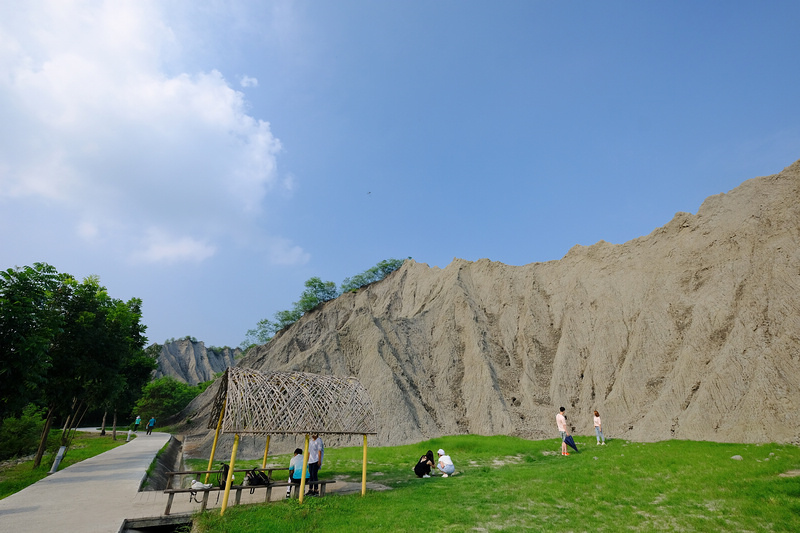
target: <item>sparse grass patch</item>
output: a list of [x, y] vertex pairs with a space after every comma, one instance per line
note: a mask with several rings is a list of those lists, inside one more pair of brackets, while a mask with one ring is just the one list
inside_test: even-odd
[[140, 491], [145, 490], [149, 486], [150, 480], [158, 464], [160, 458], [166, 451], [170, 445], [169, 439], [165, 445], [158, 451], [146, 470], [145, 475], [139, 489]]
[[[386, 491], [368, 491], [366, 495], [334, 495], [306, 499], [301, 506], [296, 500], [265, 505], [230, 507], [222, 518], [213, 509], [195, 519], [196, 532], [243, 532], [258, 530], [297, 532], [317, 530], [334, 531], [515, 531], [523, 529], [544, 531], [800, 531], [800, 477], [782, 477], [778, 475], [800, 467], [800, 449], [791, 445], [757, 445], [678, 441], [645, 444], [613, 440], [603, 447], [595, 446], [593, 437], [577, 439], [582, 453], [564, 457], [549, 453], [559, 448], [559, 440], [532, 441], [506, 436], [485, 437], [470, 435], [436, 439], [409, 446], [369, 448], [367, 480], [393, 488]], [[327, 449], [321, 477], [360, 481], [361, 448]], [[427, 450], [445, 449], [453, 458], [459, 475], [448, 478], [417, 479], [411, 470], [416, 458]], [[269, 463], [288, 463], [288, 456], [270, 457]], [[252, 461], [247, 466], [259, 466], [261, 461]], [[743, 456], [741, 462], [730, 458], [735, 455]]]

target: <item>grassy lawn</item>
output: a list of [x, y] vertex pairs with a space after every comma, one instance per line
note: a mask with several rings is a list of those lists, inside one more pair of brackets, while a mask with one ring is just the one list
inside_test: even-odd
[[[10, 467], [0, 469], [0, 500], [21, 490], [45, 477], [49, 471], [56, 455], [51, 452], [45, 454], [39, 468], [33, 469], [33, 459]], [[105, 437], [97, 433], [78, 432], [74, 438], [72, 445], [67, 452], [59, 466], [59, 470], [119, 446], [126, 443], [127, 432], [117, 433], [117, 441], [113, 441], [109, 431]]]
[[[680, 441], [643, 444], [612, 439], [606, 446], [596, 446], [594, 437], [577, 437], [580, 453], [562, 457], [558, 440], [531, 441], [510, 437], [456, 436], [430, 440], [416, 445], [368, 449], [368, 483], [379, 483], [393, 490], [368, 490], [366, 495], [329, 495], [324, 498], [307, 498], [301, 506], [296, 500], [263, 505], [229, 507], [224, 516], [212, 510], [195, 519], [196, 532], [323, 531], [519, 531], [800, 531], [800, 478], [779, 475], [800, 468], [800, 447], [774, 444], [757, 445]], [[321, 477], [361, 482], [361, 448], [327, 448]], [[427, 450], [442, 447], [453, 457], [458, 475], [448, 478], [417, 479], [411, 470], [415, 460]], [[289, 456], [270, 457], [269, 463], [288, 464]], [[259, 465], [260, 461], [237, 462], [236, 468]], [[197, 461], [192, 468], [204, 469], [208, 461]]]

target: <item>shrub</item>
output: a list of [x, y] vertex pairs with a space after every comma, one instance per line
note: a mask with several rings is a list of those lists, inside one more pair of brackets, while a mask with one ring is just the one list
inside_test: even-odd
[[44, 425], [44, 409], [29, 403], [24, 409], [19, 418], [11, 417], [4, 419], [0, 430], [0, 460], [14, 457], [27, 455], [36, 452]]

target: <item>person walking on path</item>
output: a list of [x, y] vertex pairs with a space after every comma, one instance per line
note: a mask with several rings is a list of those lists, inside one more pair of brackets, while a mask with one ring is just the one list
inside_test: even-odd
[[322, 466], [324, 451], [324, 445], [322, 440], [317, 433], [313, 433], [311, 442], [309, 444], [309, 451], [308, 468], [310, 476], [309, 492], [305, 495], [314, 496], [319, 494], [319, 486], [313, 482], [318, 481], [318, 473]]
[[605, 439], [602, 430], [602, 425], [600, 416], [598, 411], [596, 409], [594, 412], [594, 426], [596, 434], [597, 440], [597, 445], [605, 445]]
[[567, 450], [567, 445], [565, 441], [566, 437], [569, 436], [569, 433], [566, 422], [566, 418], [564, 414], [565, 408], [562, 406], [556, 416], [556, 419], [558, 430], [560, 433], [562, 443], [561, 444], [562, 456], [566, 456], [570, 455]]
[[155, 417], [151, 417], [147, 425], [147, 429], [146, 434], [150, 436], [155, 425], [156, 421]]
[[137, 432], [141, 423], [141, 417], [138, 415], [137, 415], [135, 420], [134, 427], [134, 431]]

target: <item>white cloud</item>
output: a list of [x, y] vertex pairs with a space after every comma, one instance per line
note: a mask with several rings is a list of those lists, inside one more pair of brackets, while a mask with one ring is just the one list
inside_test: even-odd
[[[272, 187], [285, 185], [276, 168], [281, 142], [273, 135], [269, 123], [249, 115], [244, 94], [231, 88], [220, 72], [168, 73], [167, 62], [181, 55], [181, 47], [156, 2], [86, 1], [54, 0], [0, 5], [0, 107], [10, 112], [0, 124], [0, 205], [10, 209], [16, 204], [35, 202], [74, 219], [74, 232], [83, 242], [114, 242], [119, 249], [136, 250], [136, 259], [157, 262], [209, 259], [219, 248], [218, 244], [234, 237], [240, 244], [257, 231], [256, 220]], [[277, 261], [304, 261], [305, 252], [287, 243], [286, 252], [274, 255]], [[244, 87], [257, 86], [257, 79], [244, 76], [240, 81]]]
[[269, 255], [271, 260], [274, 264], [287, 266], [296, 265], [301, 265], [307, 263], [310, 258], [309, 254], [303, 251], [300, 247], [292, 245], [288, 240], [282, 239], [275, 239], [270, 246], [270, 250]]
[[88, 221], [84, 221], [78, 224], [77, 232], [80, 237], [87, 241], [93, 241], [97, 238], [99, 234], [99, 230], [98, 226]]
[[150, 228], [142, 242], [142, 247], [133, 254], [134, 259], [144, 263], [165, 263], [169, 264], [179, 262], [201, 262], [215, 254], [216, 248], [206, 242], [185, 236], [176, 237], [167, 235], [158, 229]]
[[251, 87], [258, 87], [258, 81], [256, 78], [250, 77], [245, 75], [240, 78], [240, 82], [241, 86], [246, 88]]

